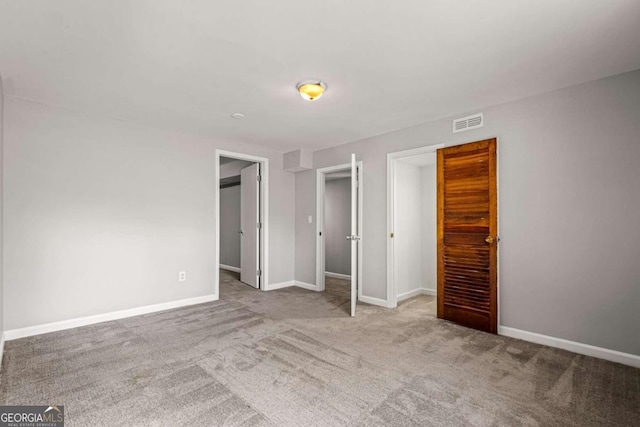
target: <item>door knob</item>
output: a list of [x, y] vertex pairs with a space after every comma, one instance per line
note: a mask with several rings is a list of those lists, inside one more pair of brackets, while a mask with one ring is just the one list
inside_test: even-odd
[[489, 236], [485, 238], [485, 242], [486, 242], [490, 244], [494, 242], [495, 241], [494, 237], [490, 236]]

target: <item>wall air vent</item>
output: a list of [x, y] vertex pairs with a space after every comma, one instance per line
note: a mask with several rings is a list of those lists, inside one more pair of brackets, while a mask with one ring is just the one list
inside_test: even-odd
[[484, 122], [483, 119], [483, 113], [476, 114], [453, 120], [453, 133], [456, 133], [474, 129], [483, 127]]

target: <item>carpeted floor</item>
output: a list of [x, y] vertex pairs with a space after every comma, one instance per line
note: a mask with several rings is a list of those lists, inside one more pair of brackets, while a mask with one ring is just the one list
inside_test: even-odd
[[434, 318], [434, 297], [420, 296], [405, 301], [394, 311], [359, 303], [357, 318], [347, 316], [349, 289], [347, 283], [328, 278], [326, 291], [321, 294], [293, 287], [271, 292], [256, 291], [238, 282], [232, 273], [222, 272], [220, 301], [7, 342], [0, 378], [0, 404], [64, 404], [68, 426], [133, 425], [285, 425], [289, 426], [378, 425], [418, 426], [505, 425], [556, 425], [561, 426], [640, 425], [640, 370], [539, 345], [467, 329]]

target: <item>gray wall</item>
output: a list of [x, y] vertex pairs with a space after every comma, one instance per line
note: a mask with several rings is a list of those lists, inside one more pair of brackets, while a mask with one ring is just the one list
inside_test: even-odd
[[240, 243], [241, 237], [239, 233], [241, 226], [241, 186], [237, 185], [232, 187], [222, 188], [220, 191], [220, 263], [229, 266], [240, 268]]
[[395, 275], [397, 296], [403, 296], [422, 287], [422, 266], [423, 262], [422, 251], [422, 235], [421, 231], [422, 219], [421, 198], [422, 192], [420, 167], [402, 162], [397, 162], [395, 172], [395, 196], [396, 200], [395, 207], [394, 247], [395, 259]]
[[[315, 276], [316, 260], [315, 256], [316, 234], [316, 173], [314, 170], [295, 173], [295, 280], [310, 284], [315, 284], [316, 280]], [[313, 219], [312, 223], [307, 222], [310, 215]]]
[[[440, 143], [448, 146], [494, 137], [499, 140], [499, 225], [501, 238], [499, 270], [500, 292], [500, 325], [640, 355], [640, 336], [634, 327], [640, 323], [640, 214], [640, 166], [640, 70], [484, 109], [485, 128], [452, 135], [450, 118], [316, 152], [314, 158], [314, 168], [346, 163], [353, 152], [364, 164], [363, 294], [386, 300], [386, 153]], [[296, 279], [315, 284], [312, 265], [315, 258], [315, 240], [312, 226], [301, 221], [314, 212], [315, 196], [314, 171], [296, 173]]]
[[419, 166], [399, 160], [395, 164], [395, 219], [394, 236], [396, 295], [402, 299], [415, 295], [415, 291], [427, 289], [435, 292], [437, 275], [436, 240], [437, 236], [436, 217], [436, 166]]
[[437, 201], [436, 172], [437, 168], [434, 164], [433, 166], [424, 166], [420, 168], [421, 180], [421, 221], [420, 228], [421, 232], [422, 274], [422, 288], [434, 291], [435, 292], [437, 288]]
[[[213, 141], [179, 133], [147, 128], [127, 123], [88, 116], [5, 96], [5, 171], [4, 241], [5, 325], [7, 330], [211, 294], [214, 290], [215, 224], [214, 200], [215, 148], [268, 157], [270, 161], [270, 284], [293, 280], [294, 218], [294, 174], [282, 171], [282, 154], [238, 143]], [[187, 282], [178, 282], [178, 271], [187, 270]]]
[[350, 230], [351, 226], [351, 178], [327, 179], [325, 186], [325, 222], [324, 226], [325, 238], [325, 271], [335, 273], [347, 275], [351, 275], [351, 253], [350, 242], [346, 240], [346, 236], [351, 234]]

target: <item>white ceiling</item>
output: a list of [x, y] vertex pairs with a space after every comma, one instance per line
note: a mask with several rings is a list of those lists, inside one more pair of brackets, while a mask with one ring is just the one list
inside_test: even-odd
[[[150, 126], [179, 130], [208, 137], [266, 145], [280, 151], [328, 147], [586, 81], [640, 68], [640, 0], [493, 0], [489, 1], [405, 0], [401, 2], [362, 0], [281, 0], [274, 2], [259, 0], [120, 0], [98, 1], [74, 0], [0, 0], [0, 67], [7, 95]], [[297, 81], [319, 77], [329, 85], [324, 98], [312, 103], [303, 101], [294, 90]], [[239, 121], [228, 116], [235, 111], [247, 116]]]

